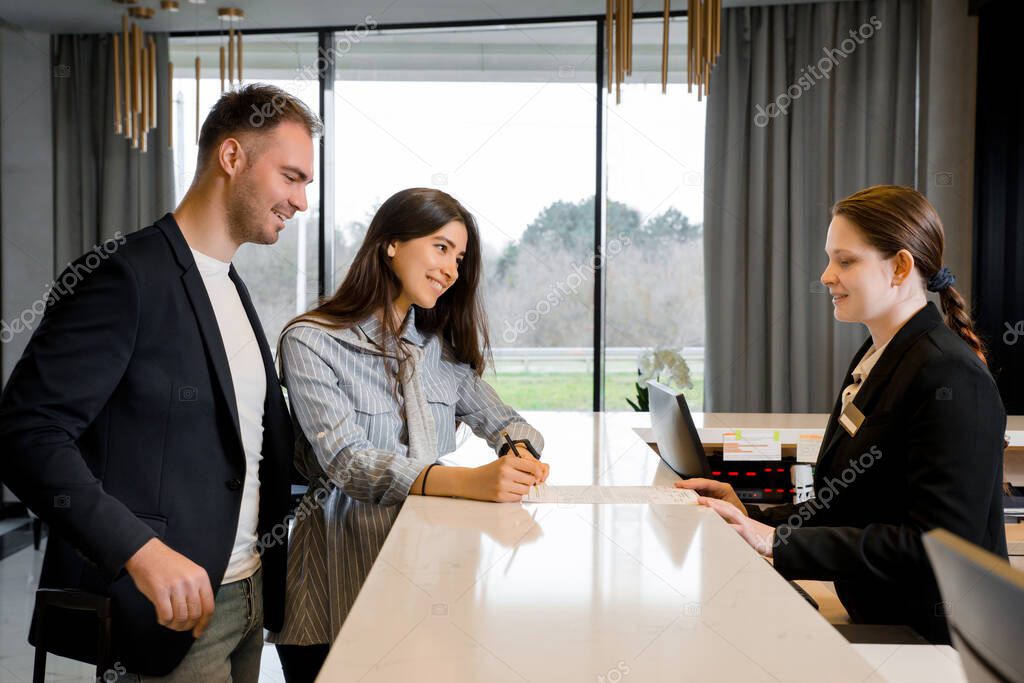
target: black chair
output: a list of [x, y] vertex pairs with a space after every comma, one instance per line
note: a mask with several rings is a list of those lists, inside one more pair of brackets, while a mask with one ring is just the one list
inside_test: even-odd
[[[111, 601], [109, 597], [80, 591], [60, 589], [39, 589], [36, 594], [34, 626], [35, 652], [33, 683], [43, 683], [45, 676], [46, 659], [48, 651], [61, 655], [69, 655], [74, 658], [96, 663], [96, 680], [106, 681], [105, 672], [116, 671], [115, 663], [111, 661]], [[92, 613], [96, 617], [98, 628], [95, 654], [90, 651], [71, 653], [56, 652], [50, 649], [48, 636], [55, 618], [59, 618], [61, 611], [80, 613]]]
[[35, 550], [40, 550], [41, 544], [43, 525], [42, 520], [34, 515], [31, 515], [32, 518], [31, 523], [33, 538], [33, 545]]
[[1021, 647], [1021, 634], [1024, 630], [1024, 572], [1014, 568], [1003, 558], [993, 554], [943, 529], [935, 529], [923, 535], [923, 542], [939, 586], [942, 600], [935, 608], [946, 617], [954, 646], [959, 653], [966, 678], [971, 683], [1024, 683], [1024, 651]]

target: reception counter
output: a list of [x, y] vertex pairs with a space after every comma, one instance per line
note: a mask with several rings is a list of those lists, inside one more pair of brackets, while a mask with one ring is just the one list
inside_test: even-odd
[[[715, 513], [696, 505], [498, 504], [412, 495], [406, 502], [326, 662], [320, 680], [398, 681], [681, 681], [892, 681], [894, 672], [921, 671], [921, 680], [963, 681], [953, 649], [918, 645], [852, 646]], [[633, 429], [650, 425], [646, 413], [526, 413], [526, 417], [546, 435], [545, 461], [551, 465], [549, 485], [625, 485], [668, 484], [677, 479]], [[445, 460], [450, 464], [475, 465], [494, 457], [483, 442], [473, 436]], [[788, 416], [786, 429], [806, 430], [815, 416]], [[701, 416], [701, 429], [715, 429], [707, 416]]]

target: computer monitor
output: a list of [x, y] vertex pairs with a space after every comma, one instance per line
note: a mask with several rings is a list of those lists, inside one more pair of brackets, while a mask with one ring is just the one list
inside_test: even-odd
[[924, 546], [936, 576], [943, 603], [936, 606], [946, 617], [954, 645], [960, 656], [965, 675], [969, 683], [1024, 682], [1024, 648], [1020, 645], [1024, 627], [1024, 573], [1011, 567], [1005, 560], [962, 539], [943, 529], [936, 529], [923, 535]]
[[652, 428], [661, 458], [670, 469], [683, 478], [709, 476], [710, 470], [705, 452], [683, 394], [674, 392], [668, 387], [650, 379], [647, 383]]

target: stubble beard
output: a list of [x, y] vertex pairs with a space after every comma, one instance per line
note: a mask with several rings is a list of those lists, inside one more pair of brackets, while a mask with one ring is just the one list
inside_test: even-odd
[[247, 171], [243, 171], [239, 184], [232, 190], [228, 199], [227, 214], [229, 232], [232, 240], [239, 244], [247, 243], [266, 244], [274, 244], [277, 240], [277, 233], [269, 234], [266, 227], [268, 210], [263, 210], [258, 199], [258, 195]]

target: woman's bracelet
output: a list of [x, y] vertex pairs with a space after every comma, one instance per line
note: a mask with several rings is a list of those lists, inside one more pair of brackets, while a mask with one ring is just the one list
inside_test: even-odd
[[424, 473], [423, 479], [421, 485], [421, 495], [426, 495], [425, 490], [427, 479], [432, 468], [433, 468], [442, 464], [435, 462], [428, 466]]

